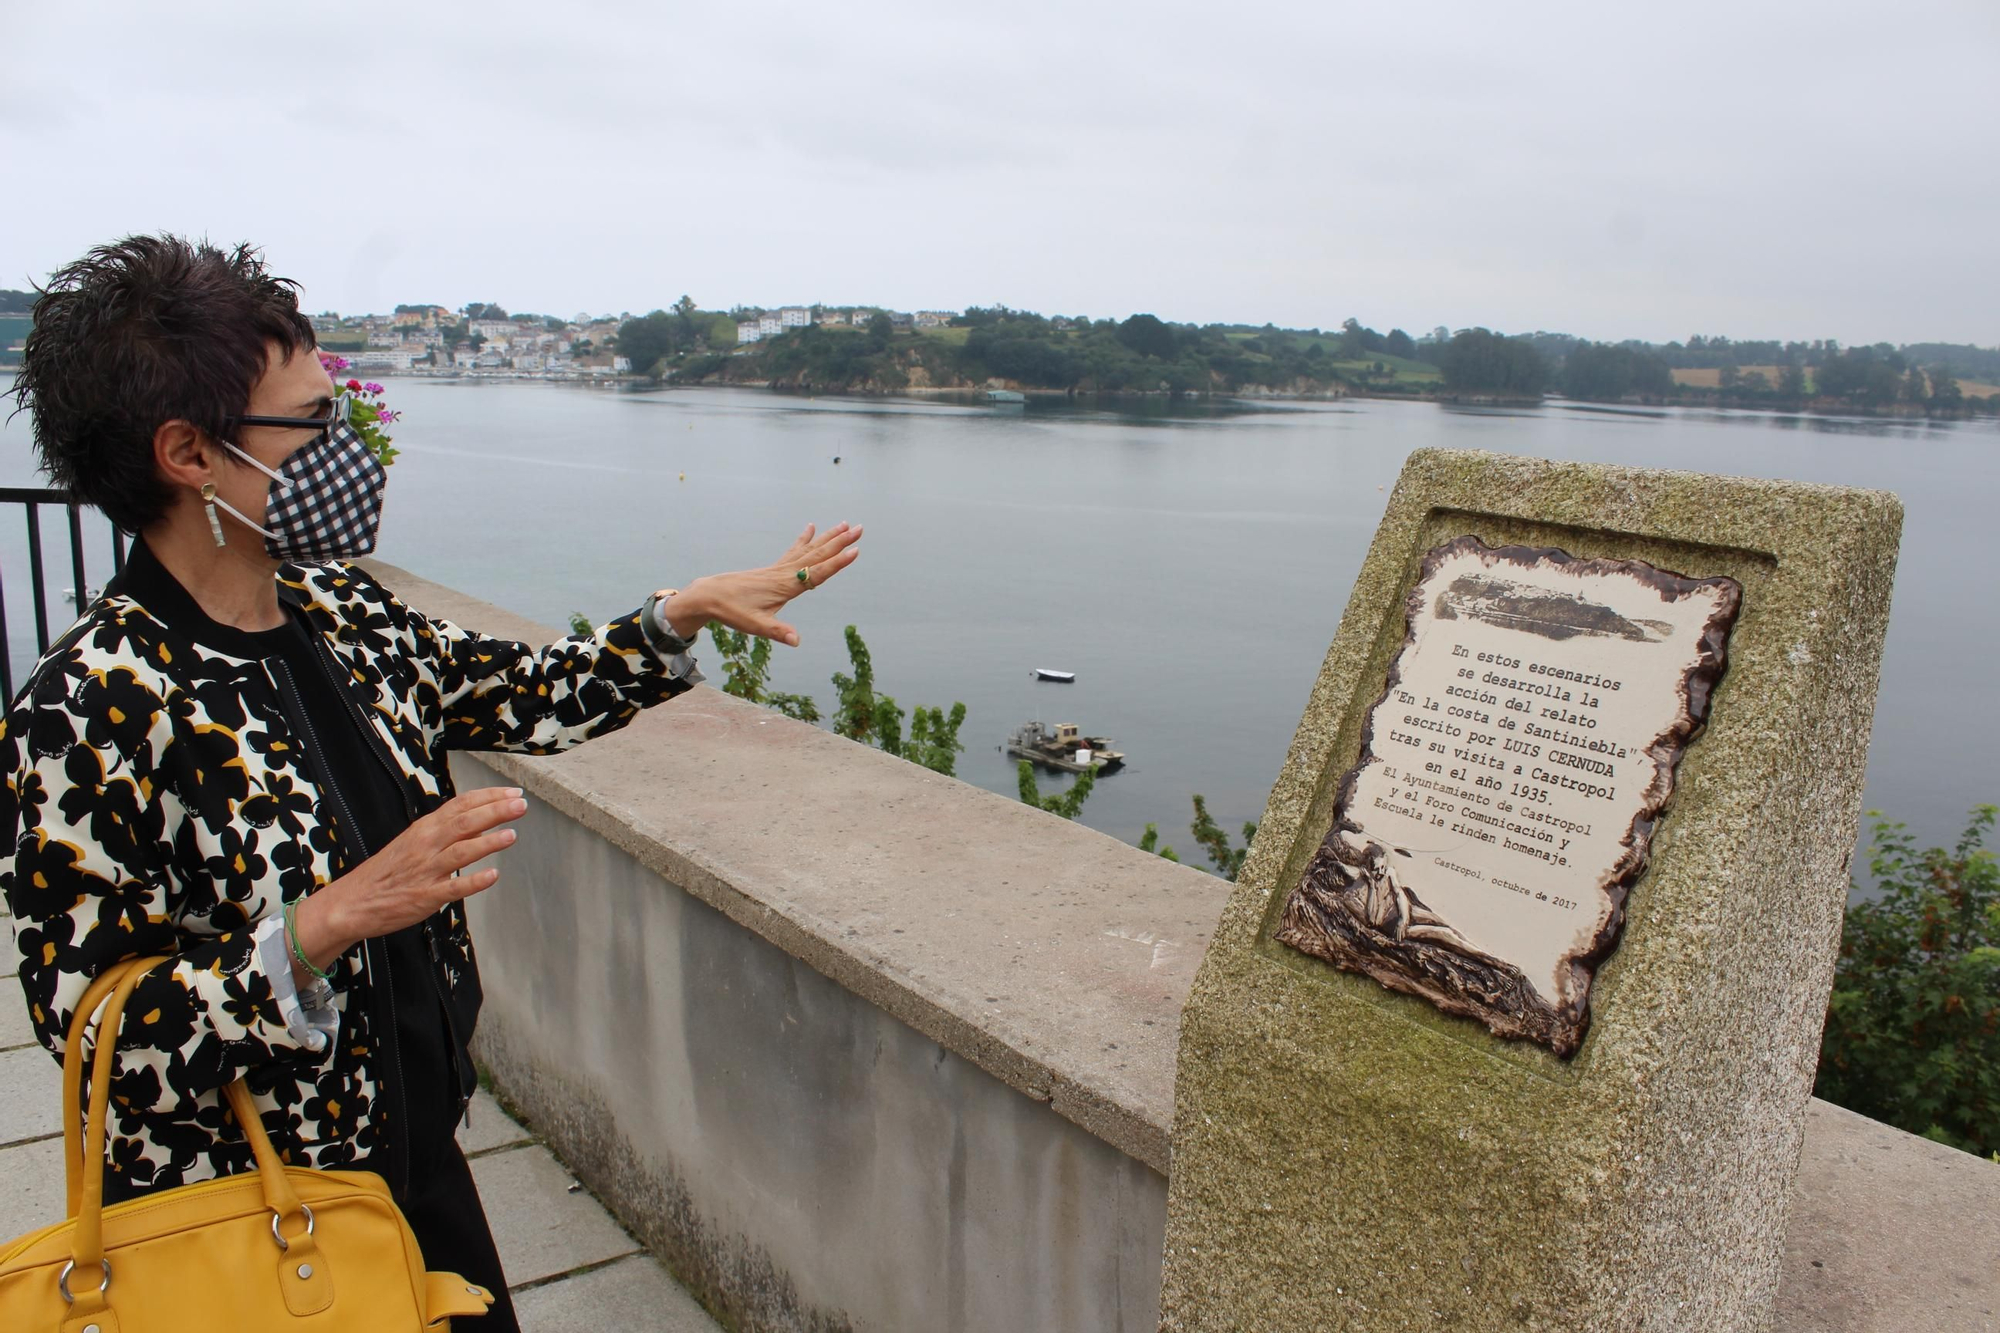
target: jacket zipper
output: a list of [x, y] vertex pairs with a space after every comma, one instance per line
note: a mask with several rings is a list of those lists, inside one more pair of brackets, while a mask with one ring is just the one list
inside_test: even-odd
[[[352, 696], [351, 688], [321, 635], [308, 624], [306, 629], [314, 647], [314, 657], [363, 736], [368, 748], [385, 770], [402, 800], [408, 821], [413, 825], [420, 816], [409, 789], [407, 776], [389, 753], [385, 745]], [[430, 919], [422, 922], [422, 932], [433, 963], [430, 979], [445, 1019], [451, 1054], [454, 1089], [458, 1104], [458, 1119], [468, 1115], [473, 1081], [461, 1064], [463, 1047], [458, 1035], [449, 997], [439, 975], [442, 962]]]
[[[393, 976], [386, 946], [372, 938], [363, 942], [362, 962], [373, 1005], [373, 1021], [389, 1054], [394, 1088], [394, 1103], [399, 1115], [397, 1130], [390, 1132], [392, 1181], [396, 1198], [407, 1194], [410, 1144], [409, 1117], [393, 1000]], [[365, 838], [324, 758], [325, 751], [287, 663], [277, 657], [268, 661], [309, 743], [308, 756], [335, 807], [343, 835], [359, 855], [352, 862], [357, 866], [371, 855]], [[378, 987], [373, 976], [376, 957], [384, 977]]]

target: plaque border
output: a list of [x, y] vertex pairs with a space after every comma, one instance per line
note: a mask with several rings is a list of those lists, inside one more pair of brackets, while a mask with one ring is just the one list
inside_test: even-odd
[[[1691, 578], [1638, 559], [1573, 556], [1559, 547], [1487, 543], [1469, 532], [1427, 550], [1404, 601], [1405, 633], [1388, 666], [1382, 689], [1363, 713], [1360, 755], [1339, 781], [1331, 825], [1284, 902], [1272, 939], [1304, 955], [1374, 980], [1384, 988], [1426, 999], [1444, 1013], [1477, 1020], [1497, 1037], [1536, 1042], [1566, 1061], [1579, 1051], [1590, 1024], [1589, 999], [1597, 968], [1617, 949], [1629, 894], [1647, 866], [1658, 821], [1672, 797], [1681, 757], [1706, 728], [1714, 691], [1728, 669], [1727, 644], [1742, 608], [1743, 584], [1728, 576]], [[1378, 757], [1373, 749], [1376, 714], [1400, 683], [1403, 660], [1415, 643], [1417, 619], [1426, 601], [1425, 584], [1444, 562], [1469, 552], [1488, 565], [1550, 562], [1580, 576], [1626, 574], [1676, 600], [1699, 589], [1716, 588], [1723, 594], [1697, 637], [1695, 659], [1681, 675], [1679, 715], [1644, 749], [1655, 765], [1640, 804], [1620, 841], [1624, 851], [1597, 884], [1612, 909], [1589, 944], [1567, 958], [1572, 980], [1569, 1000], [1551, 1005], [1515, 965], [1476, 951], [1386, 935], [1350, 910], [1344, 890], [1361, 879], [1331, 852], [1336, 834], [1363, 831], [1347, 813], [1362, 771]]]

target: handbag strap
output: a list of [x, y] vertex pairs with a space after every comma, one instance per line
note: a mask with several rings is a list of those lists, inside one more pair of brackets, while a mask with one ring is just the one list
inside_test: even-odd
[[[64, 1094], [66, 1177], [69, 1216], [74, 1220], [73, 1271], [82, 1276], [102, 1271], [102, 1193], [109, 1104], [120, 1021], [132, 991], [150, 969], [168, 959], [156, 956], [120, 962], [104, 969], [86, 990], [72, 1017], [64, 1055]], [[256, 1159], [266, 1200], [279, 1220], [302, 1212], [300, 1202], [270, 1141], [244, 1081], [239, 1077], [224, 1088], [224, 1096]], [[87, 1119], [79, 1116], [84, 1037], [100, 1001], [103, 1006], [93, 1055]], [[77, 1295], [79, 1312], [86, 1294]]]
[[65, 1130], [66, 1217], [75, 1217], [79, 1206], [84, 1157], [83, 1152], [81, 1090], [84, 1043], [91, 1023], [104, 999], [127, 972], [136, 968], [142, 972], [165, 959], [156, 957], [123, 961], [104, 968], [91, 982], [73, 1010], [63, 1058], [63, 1122]]

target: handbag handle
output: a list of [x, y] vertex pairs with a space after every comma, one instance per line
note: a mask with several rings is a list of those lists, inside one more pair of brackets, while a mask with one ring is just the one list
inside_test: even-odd
[[[105, 1269], [102, 1241], [103, 1178], [110, 1092], [120, 1021], [133, 989], [150, 969], [169, 960], [162, 955], [119, 962], [104, 969], [88, 988], [73, 1013], [63, 1058], [67, 1212], [75, 1222], [72, 1269], [85, 1282]], [[240, 1077], [224, 1087], [224, 1095], [254, 1154], [268, 1207], [274, 1211], [273, 1230], [284, 1244], [278, 1225], [286, 1216], [303, 1213], [303, 1207], [265, 1130], [244, 1081]], [[92, 1063], [88, 1118], [79, 1124], [84, 1037], [100, 1000], [104, 1003]], [[75, 1296], [75, 1313], [104, 1308], [102, 1288], [94, 1294], [87, 1291]]]

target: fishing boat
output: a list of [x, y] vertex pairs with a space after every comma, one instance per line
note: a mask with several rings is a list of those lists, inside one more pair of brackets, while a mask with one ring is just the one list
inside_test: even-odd
[[1051, 733], [1041, 722], [1028, 722], [1013, 734], [1003, 748], [1009, 754], [1026, 759], [1040, 766], [1066, 772], [1108, 772], [1122, 767], [1126, 755], [1110, 748], [1110, 737], [1084, 736], [1074, 723], [1059, 723]]
[[1027, 402], [1025, 394], [1018, 391], [999, 389], [990, 389], [985, 392], [985, 399], [989, 404], [1010, 405], [1023, 405]]
[[1058, 683], [1075, 683], [1076, 676], [1074, 672], [1042, 668], [1035, 668], [1031, 674], [1035, 679]]

